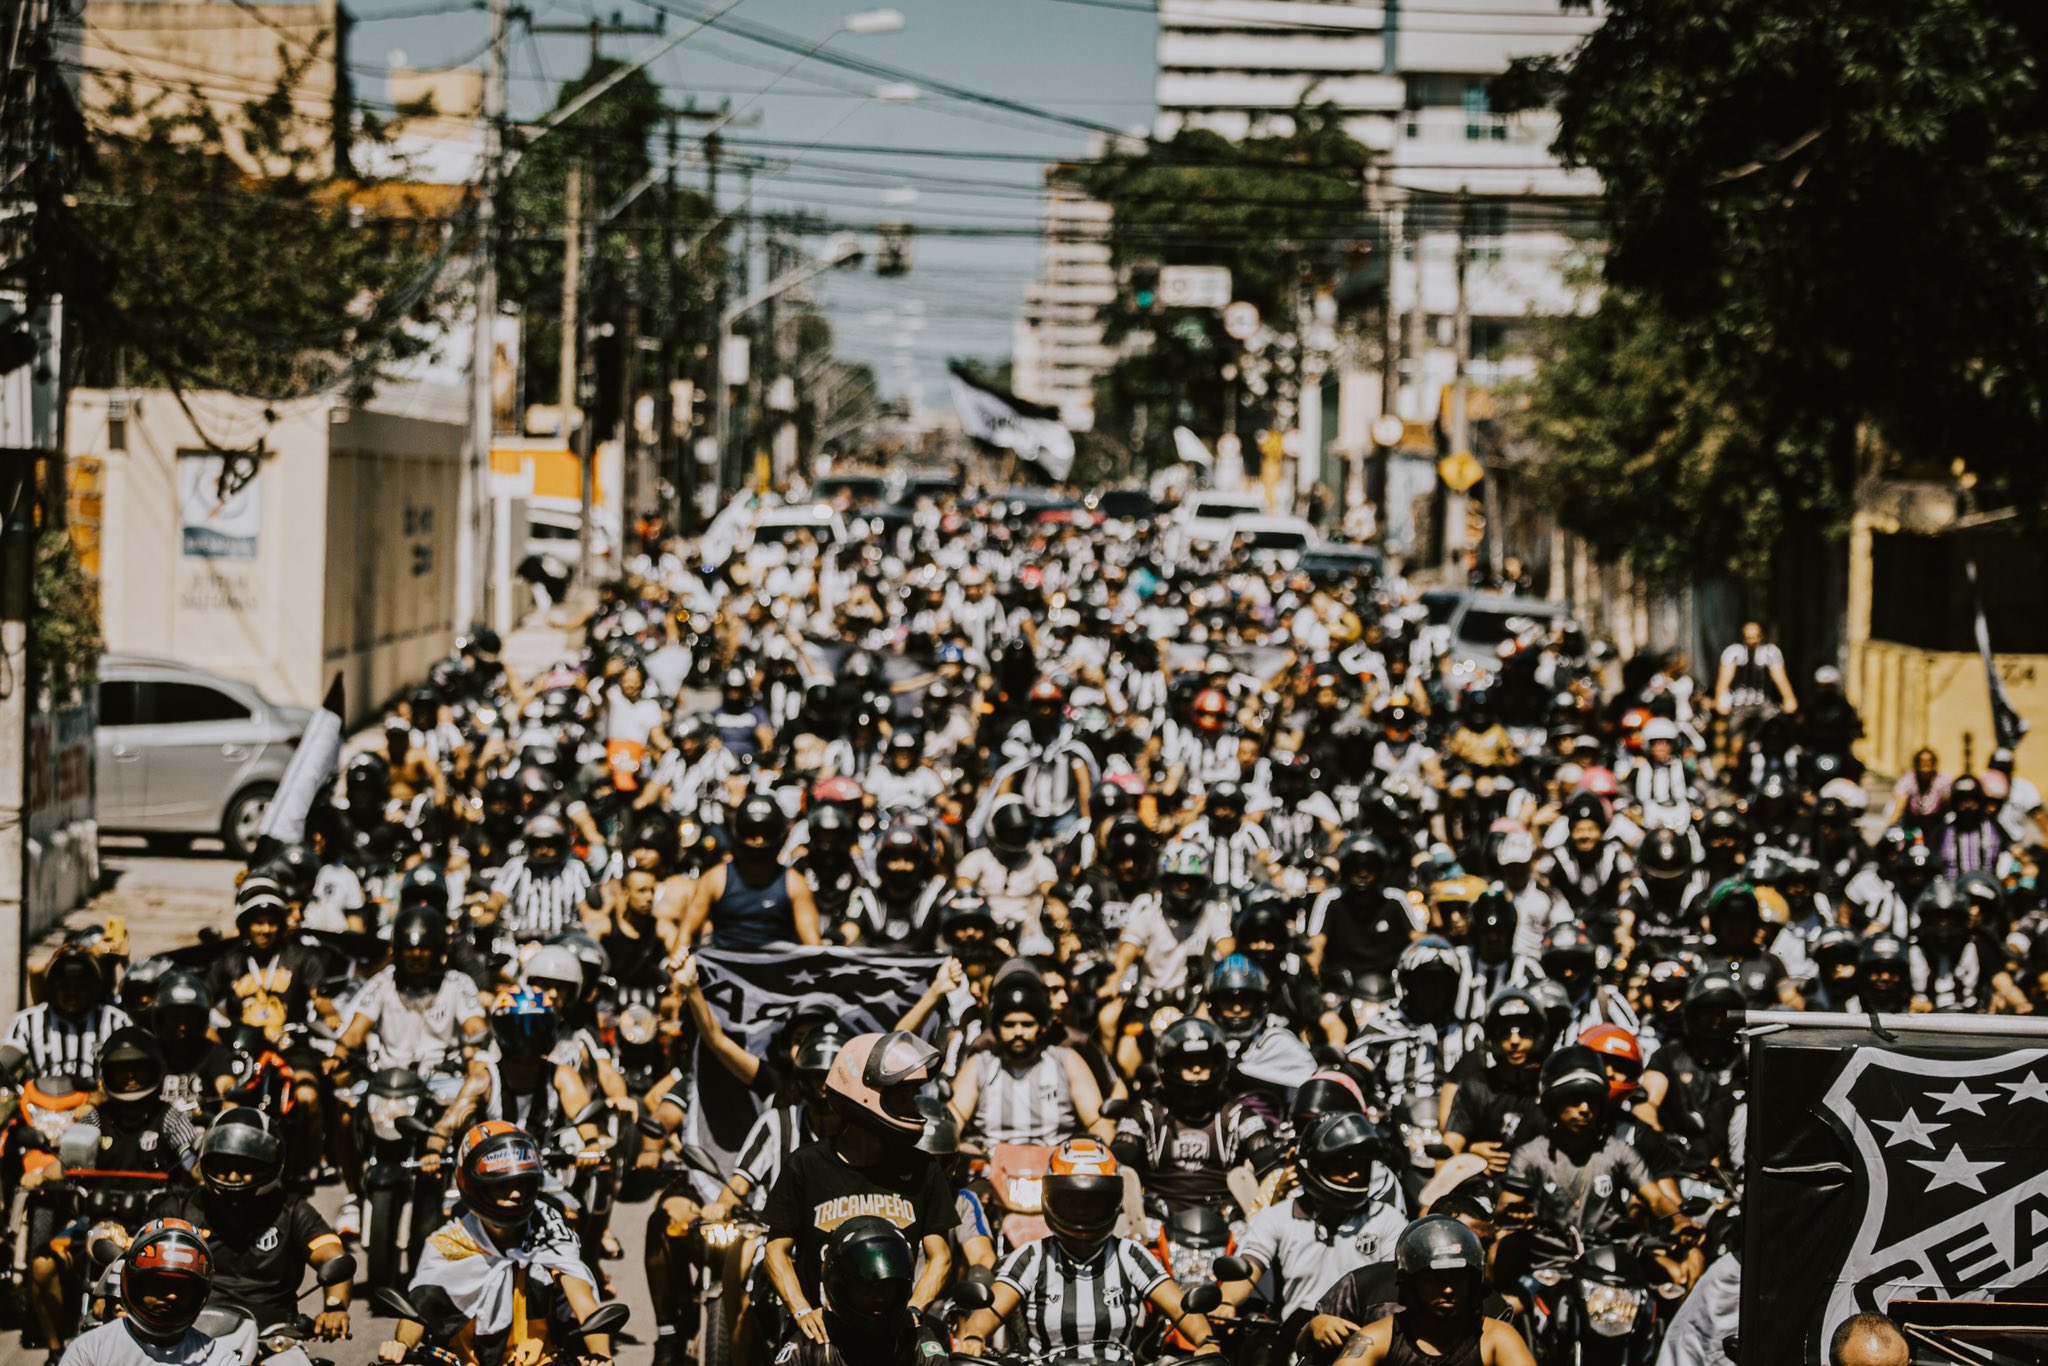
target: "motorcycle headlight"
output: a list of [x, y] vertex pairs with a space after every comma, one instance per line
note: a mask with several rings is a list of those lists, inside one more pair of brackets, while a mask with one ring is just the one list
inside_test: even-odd
[[655, 1038], [658, 1027], [658, 1019], [654, 1011], [645, 1005], [636, 1003], [627, 1007], [619, 1016], [618, 1027], [620, 1037], [625, 1043], [636, 1046], [646, 1045]]
[[727, 1220], [702, 1224], [700, 1230], [704, 1241], [707, 1247], [718, 1249], [728, 1248], [737, 1240], [738, 1226], [734, 1221]]
[[1584, 1287], [1583, 1303], [1588, 1324], [1598, 1336], [1610, 1338], [1625, 1336], [1631, 1332], [1641, 1305], [1640, 1293], [1630, 1288], [1600, 1284], [1589, 1284]]
[[1042, 1178], [1037, 1175], [1013, 1175], [1008, 1178], [1006, 1190], [1006, 1207], [1011, 1212], [1023, 1214], [1037, 1214], [1041, 1212], [1042, 1196]]
[[416, 1114], [417, 1097], [409, 1096], [399, 1097], [373, 1096], [367, 1097], [367, 1110], [373, 1131], [379, 1140], [390, 1142], [400, 1139], [396, 1121]]
[[1169, 1270], [1176, 1280], [1185, 1282], [1210, 1280], [1214, 1262], [1223, 1253], [1223, 1248], [1196, 1248], [1169, 1241], [1168, 1248]]
[[29, 1126], [53, 1143], [61, 1139], [71, 1125], [75, 1112], [70, 1110], [63, 1110], [48, 1108], [29, 1102], [25, 1106]]
[[1532, 1277], [1539, 1283], [1547, 1287], [1554, 1287], [1560, 1284], [1566, 1279], [1568, 1274], [1563, 1268], [1555, 1267], [1538, 1267], [1531, 1272]]

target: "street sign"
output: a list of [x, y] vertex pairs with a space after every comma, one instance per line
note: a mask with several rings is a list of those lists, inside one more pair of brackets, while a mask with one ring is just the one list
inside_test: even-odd
[[1178, 265], [1161, 267], [1158, 277], [1158, 299], [1161, 304], [1168, 307], [1204, 309], [1220, 309], [1231, 303], [1232, 277], [1228, 267]]
[[1249, 302], [1240, 300], [1229, 303], [1223, 310], [1223, 323], [1226, 334], [1238, 341], [1247, 340], [1257, 332], [1260, 324], [1260, 316], [1256, 306]]
[[1445, 485], [1455, 493], [1464, 493], [1478, 483], [1483, 476], [1483, 467], [1469, 451], [1458, 451], [1444, 458], [1439, 464], [1439, 475]]
[[1390, 448], [1399, 445], [1405, 433], [1405, 424], [1401, 418], [1392, 414], [1385, 414], [1373, 421], [1370, 431], [1372, 439], [1377, 445]]

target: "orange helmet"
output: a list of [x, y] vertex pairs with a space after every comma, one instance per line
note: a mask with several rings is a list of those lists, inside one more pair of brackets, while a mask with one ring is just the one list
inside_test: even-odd
[[1123, 1203], [1124, 1185], [1115, 1159], [1106, 1146], [1090, 1136], [1069, 1139], [1056, 1148], [1048, 1162], [1042, 1190], [1042, 1206], [1047, 1225], [1071, 1256], [1088, 1257], [1113, 1231]]
[[143, 1335], [157, 1342], [174, 1342], [182, 1338], [197, 1319], [210, 1293], [213, 1271], [210, 1251], [199, 1230], [182, 1218], [160, 1218], [143, 1225], [125, 1254], [121, 1276], [123, 1305], [130, 1320]]
[[1197, 694], [1193, 703], [1194, 724], [1200, 729], [1212, 733], [1222, 730], [1228, 718], [1230, 702], [1221, 690], [1207, 687]]
[[465, 1134], [457, 1152], [457, 1186], [465, 1202], [485, 1223], [499, 1227], [517, 1227], [527, 1222], [538, 1200], [543, 1180], [543, 1165], [537, 1144], [523, 1129], [505, 1120], [492, 1120], [473, 1125]]
[[1644, 1065], [1644, 1060], [1639, 1041], [1634, 1034], [1619, 1025], [1603, 1023], [1590, 1026], [1580, 1034], [1577, 1042], [1599, 1053], [1608, 1071], [1610, 1099], [1618, 1100], [1634, 1091]]

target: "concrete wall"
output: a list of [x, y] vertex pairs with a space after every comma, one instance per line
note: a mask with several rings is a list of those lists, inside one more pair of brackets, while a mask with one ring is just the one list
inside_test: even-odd
[[97, 697], [90, 692], [71, 706], [36, 710], [29, 715], [26, 762], [26, 882], [24, 940], [37, 940], [97, 890], [99, 875], [95, 797], [94, 739]]
[[[178, 659], [248, 682], [278, 703], [316, 706], [321, 698], [321, 589], [326, 570], [328, 409], [324, 402], [284, 405], [266, 428], [262, 405], [221, 394], [189, 394], [197, 429], [167, 391], [126, 394], [127, 417], [110, 420], [107, 391], [77, 390], [71, 396], [67, 436], [72, 456], [96, 458], [102, 470], [101, 606], [109, 650]], [[253, 550], [212, 556], [190, 553], [186, 526], [204, 519], [207, 509], [180, 487], [180, 451], [203, 453], [214, 443], [235, 449], [261, 437], [265, 456], [251, 490]]]
[[[1933, 746], [1947, 772], [1961, 771], [1967, 736], [1970, 766], [1980, 771], [1994, 745], [1988, 686], [1978, 654], [1928, 651], [1873, 638], [1851, 647], [1851, 667], [1845, 680], [1864, 717], [1867, 737], [1858, 754], [1870, 768], [1889, 775], [1904, 772], [1918, 747]], [[2015, 711], [2036, 723], [2016, 752], [2016, 770], [2040, 781], [2048, 777], [2048, 727], [2039, 720], [2048, 716], [2048, 655], [2000, 655], [1994, 660]]]
[[[452, 642], [455, 508], [462, 431], [458, 424], [315, 402], [281, 405], [267, 424], [263, 405], [216, 393], [187, 396], [199, 424], [196, 429], [167, 392], [125, 394], [125, 418], [111, 418], [106, 391], [79, 390], [72, 394], [68, 437], [73, 458], [98, 462], [103, 489], [100, 576], [104, 628], [110, 651], [169, 657], [248, 682], [276, 702], [317, 707], [334, 673], [344, 673], [351, 712], [359, 717], [421, 674]], [[195, 491], [189, 469], [180, 483], [180, 452], [203, 453], [212, 441], [236, 449], [260, 440], [265, 454], [246, 507], [225, 522], [234, 542], [206, 555], [210, 486]]]
[[343, 675], [352, 720], [420, 678], [448, 650], [459, 626], [454, 619], [455, 536], [462, 435], [460, 427], [357, 409], [333, 425], [326, 516], [328, 570], [324, 586], [324, 633], [320, 664], [321, 688], [336, 671]]

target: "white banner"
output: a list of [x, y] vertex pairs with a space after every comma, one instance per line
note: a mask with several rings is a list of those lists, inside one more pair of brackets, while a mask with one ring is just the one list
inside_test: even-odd
[[972, 384], [956, 373], [951, 376], [953, 398], [965, 432], [970, 437], [1015, 453], [1019, 458], [1038, 466], [1053, 482], [1063, 482], [1069, 477], [1075, 457], [1074, 435], [1058, 420], [1024, 415], [1001, 395]]

